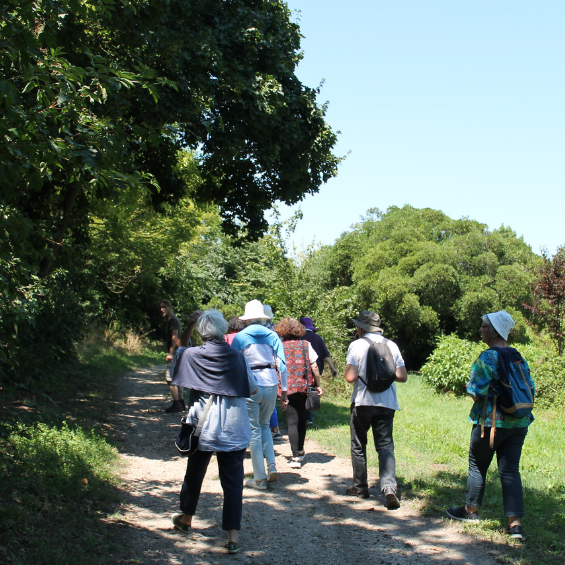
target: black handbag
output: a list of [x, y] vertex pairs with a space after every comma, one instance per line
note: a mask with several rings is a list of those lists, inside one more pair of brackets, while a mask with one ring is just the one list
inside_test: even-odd
[[319, 395], [316, 387], [308, 387], [308, 390], [306, 402], [306, 410], [311, 411], [318, 411], [321, 407], [321, 403]]
[[215, 394], [211, 394], [206, 404], [202, 414], [196, 427], [186, 421], [186, 417], [181, 418], [181, 428], [178, 434], [175, 442], [175, 446], [182, 456], [186, 456], [194, 454], [197, 450], [199, 445], [199, 439], [201, 432], [209, 411], [214, 400], [217, 395]]
[[303, 341], [303, 356], [305, 364], [304, 375], [307, 382], [307, 387], [306, 410], [311, 411], [315, 411], [320, 410], [321, 406], [320, 398], [316, 387], [310, 386], [308, 383], [308, 361], [307, 352]]

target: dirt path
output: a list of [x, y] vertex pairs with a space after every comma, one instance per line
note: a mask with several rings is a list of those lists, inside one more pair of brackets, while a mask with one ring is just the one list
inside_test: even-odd
[[[336, 457], [320, 448], [315, 442], [307, 440], [305, 465], [299, 471], [286, 467], [286, 457], [291, 454], [287, 440], [276, 446], [279, 481], [271, 485], [267, 491], [244, 490], [244, 514], [240, 536], [243, 549], [237, 556], [225, 553], [226, 533], [220, 529], [222, 497], [215, 457], [211, 462], [204, 484], [192, 534], [187, 536], [172, 529], [170, 516], [178, 511], [178, 497], [187, 461], [178, 456], [173, 445], [181, 415], [163, 413], [170, 400], [162, 379], [163, 366], [124, 375], [120, 382], [117, 426], [123, 462], [124, 502], [121, 513], [129, 528], [133, 550], [122, 563], [208, 565], [237, 561], [256, 564], [343, 565], [353, 563], [417, 565], [448, 564], [494, 565], [497, 553], [493, 545], [482, 543], [440, 520], [421, 517], [410, 502], [404, 502], [399, 510], [388, 511], [376, 489], [371, 488], [371, 498], [364, 500], [348, 497], [343, 494], [350, 482], [351, 468], [349, 460]], [[253, 473], [249, 456], [245, 462], [245, 473]]]

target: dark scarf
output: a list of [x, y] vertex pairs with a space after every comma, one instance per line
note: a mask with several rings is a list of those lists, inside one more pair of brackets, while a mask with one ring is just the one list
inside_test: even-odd
[[223, 340], [206, 341], [202, 346], [188, 348], [182, 351], [176, 364], [172, 384], [203, 392], [233, 397], [250, 397], [250, 392], [247, 374], [247, 365], [245, 359], [241, 353], [231, 347]]

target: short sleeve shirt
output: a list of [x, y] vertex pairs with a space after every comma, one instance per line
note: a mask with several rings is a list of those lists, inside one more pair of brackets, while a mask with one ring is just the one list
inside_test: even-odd
[[[374, 393], [368, 390], [365, 384], [358, 378], [355, 382], [351, 400], [357, 406], [376, 406], [390, 408], [394, 410], [400, 410], [397, 398], [395, 382], [386, 391], [379, 393]], [[365, 339], [359, 339], [350, 344], [346, 359], [346, 364], [357, 366], [360, 377], [365, 378], [367, 354], [370, 346]], [[396, 368], [405, 366], [405, 364], [398, 347], [394, 342], [389, 340], [387, 344], [392, 354]], [[365, 336], [371, 340], [377, 342], [382, 342], [384, 338], [381, 333], [366, 333]]]
[[171, 317], [167, 320], [166, 325], [167, 353], [170, 349], [172, 344], [172, 333], [175, 329], [177, 332], [177, 337], [180, 337], [181, 331], [181, 326], [180, 321], [175, 315], [171, 315]]

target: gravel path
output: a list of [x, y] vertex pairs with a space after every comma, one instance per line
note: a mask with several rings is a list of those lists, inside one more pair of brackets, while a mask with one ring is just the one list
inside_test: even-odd
[[[178, 512], [178, 497], [187, 460], [178, 456], [173, 444], [179, 424], [180, 414], [166, 414], [163, 409], [169, 404], [168, 391], [162, 377], [164, 366], [127, 373], [120, 381], [118, 392], [117, 432], [123, 464], [123, 492], [122, 519], [129, 527], [124, 529], [134, 550], [119, 563], [212, 565], [237, 561], [253, 564], [343, 565], [353, 563], [413, 565], [449, 564], [494, 565], [500, 557], [495, 545], [481, 542], [444, 521], [420, 516], [414, 504], [406, 501], [397, 511], [388, 511], [377, 489], [371, 488], [371, 498], [364, 500], [348, 497], [343, 494], [350, 482], [351, 466], [349, 459], [338, 458], [322, 449], [315, 442], [307, 440], [305, 465], [298, 471], [285, 466], [290, 450], [287, 440], [276, 446], [279, 481], [270, 485], [267, 492], [244, 488], [244, 513], [240, 538], [243, 549], [238, 555], [228, 555], [225, 548], [227, 535], [220, 529], [222, 496], [215, 457], [211, 462], [205, 480], [192, 534], [186, 535], [173, 530], [169, 516]], [[253, 473], [249, 455], [245, 461], [245, 474]], [[372, 476], [371, 485], [379, 478]]]

